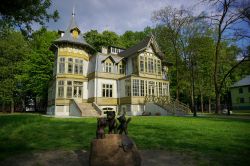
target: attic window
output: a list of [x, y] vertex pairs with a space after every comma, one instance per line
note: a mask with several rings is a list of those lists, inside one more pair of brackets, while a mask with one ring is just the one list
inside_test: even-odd
[[73, 38], [77, 38], [79, 34], [79, 33], [75, 28], [72, 33]]

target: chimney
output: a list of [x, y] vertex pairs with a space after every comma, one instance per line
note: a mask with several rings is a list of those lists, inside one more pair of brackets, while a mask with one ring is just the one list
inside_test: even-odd
[[58, 35], [59, 33], [60, 37], [63, 37], [65, 32], [61, 30], [58, 30]]
[[106, 47], [102, 47], [101, 49], [101, 53], [106, 54], [108, 54], [108, 49]]

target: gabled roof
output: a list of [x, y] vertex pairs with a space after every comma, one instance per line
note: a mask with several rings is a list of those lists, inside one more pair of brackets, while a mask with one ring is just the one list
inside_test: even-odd
[[[71, 43], [81, 45], [87, 46], [93, 50], [95, 49], [91, 46], [91, 45], [87, 43], [84, 37], [76, 23], [74, 16], [74, 13], [73, 13], [71, 18], [70, 23], [63, 36], [53, 42], [56, 43]], [[80, 34], [76, 37], [78, 38], [74, 38], [71, 33], [75, 28], [78, 32]]]
[[119, 53], [119, 55], [123, 57], [127, 57], [132, 55], [138, 52], [142, 51], [146, 49], [152, 45], [153, 48], [157, 55], [161, 58], [163, 57], [163, 53], [159, 50], [159, 47], [155, 40], [154, 36], [152, 35], [150, 36], [148, 36], [143, 40], [134, 46], [131, 47], [126, 50]]
[[104, 60], [103, 58], [102, 62], [106, 60], [107, 59], [111, 59], [114, 63], [118, 63], [124, 58], [122, 57], [111, 55], [107, 56]]
[[237, 87], [250, 85], [250, 75], [247, 75], [246, 77], [239, 81], [233, 84], [231, 87]]

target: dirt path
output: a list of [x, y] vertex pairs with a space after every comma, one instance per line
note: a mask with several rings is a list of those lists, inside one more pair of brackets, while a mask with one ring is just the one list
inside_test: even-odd
[[[22, 155], [14, 156], [5, 160], [1, 162], [0, 163], [1, 166], [88, 166], [88, 160], [89, 154], [88, 152], [83, 150], [75, 151], [61, 151], [57, 150], [59, 151], [54, 151], [38, 152], [31, 154], [26, 154]], [[197, 161], [195, 159], [188, 155], [175, 152], [171, 152], [160, 150], [142, 150], [144, 151], [140, 151], [142, 158], [142, 166], [178, 166], [187, 165], [191, 166], [194, 165], [198, 165]]]

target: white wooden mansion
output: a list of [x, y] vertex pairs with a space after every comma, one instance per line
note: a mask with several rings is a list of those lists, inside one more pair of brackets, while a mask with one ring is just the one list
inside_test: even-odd
[[156, 101], [148, 96], [153, 96], [163, 103], [166, 103], [166, 96], [169, 97], [169, 82], [166, 77], [167, 66], [162, 62], [163, 56], [153, 36], [148, 37], [136, 45], [126, 50], [115, 47], [102, 48], [101, 52], [96, 52], [91, 45], [86, 42], [72, 15], [71, 21], [66, 31], [62, 33], [60, 38], [55, 41], [51, 48], [55, 54], [55, 58], [53, 76], [49, 89], [47, 114], [58, 116], [97, 116], [103, 114], [104, 111], [114, 110], [118, 113], [126, 111], [127, 115], [141, 115], [146, 112], [167, 114], [166, 108], [157, 103], [151, 101]]

